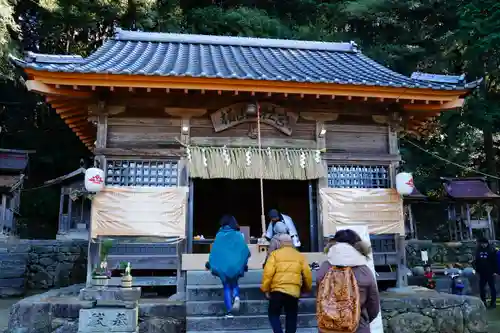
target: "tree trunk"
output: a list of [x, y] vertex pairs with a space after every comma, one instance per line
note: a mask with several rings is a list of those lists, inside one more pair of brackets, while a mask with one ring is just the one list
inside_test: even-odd
[[[483, 138], [484, 142], [485, 158], [487, 173], [494, 176], [498, 176], [497, 175], [494, 144], [493, 143], [493, 131], [491, 123], [487, 123], [483, 129]], [[494, 193], [498, 193], [498, 180], [493, 178], [489, 178], [489, 184], [491, 189]]]

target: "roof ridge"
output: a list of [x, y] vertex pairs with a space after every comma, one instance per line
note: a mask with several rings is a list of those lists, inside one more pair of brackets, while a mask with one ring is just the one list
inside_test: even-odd
[[30, 51], [25, 52], [25, 61], [31, 62], [46, 63], [66, 64], [79, 63], [83, 62], [84, 58], [80, 55], [57, 55], [41, 53], [37, 53]]
[[332, 42], [310, 41], [265, 38], [249, 37], [244, 37], [192, 34], [164, 33], [156, 32], [147, 32], [123, 30], [118, 27], [115, 31], [114, 40], [127, 41], [162, 42], [182, 43], [193, 44], [219, 45], [272, 48], [297, 49], [327, 51], [355, 53], [359, 51], [355, 42]]

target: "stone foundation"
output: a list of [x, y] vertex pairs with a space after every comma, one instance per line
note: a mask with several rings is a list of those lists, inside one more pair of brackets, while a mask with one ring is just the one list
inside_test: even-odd
[[[80, 301], [78, 295], [85, 286], [81, 284], [64, 288], [52, 290], [42, 294], [25, 298], [11, 307], [8, 329], [3, 333], [76, 333], [78, 329], [79, 310], [88, 308], [91, 301], [85, 300]], [[180, 333], [185, 331], [185, 309], [184, 302], [171, 299], [141, 299], [139, 305], [139, 333], [158, 333], [163, 332]]]
[[11, 296], [22, 295], [28, 290], [39, 290], [62, 287], [84, 282], [86, 277], [87, 247], [87, 241], [28, 240], [12, 240], [0, 242], [0, 297], [7, 297]]
[[[457, 296], [439, 293], [432, 291], [408, 288], [402, 291], [392, 292], [385, 292], [381, 294], [381, 303], [384, 328], [384, 333], [484, 333], [488, 332], [485, 314], [487, 310], [478, 298], [466, 296]], [[50, 291], [40, 295], [29, 297], [17, 303], [12, 307], [9, 322], [9, 329], [3, 333], [76, 333], [78, 329], [78, 317], [80, 309], [88, 307], [87, 301], [79, 301], [77, 297], [84, 285], [77, 285], [69, 287]], [[175, 296], [169, 299], [141, 299], [139, 305], [139, 333], [156, 333], [165, 332], [178, 333], [185, 332], [185, 323], [186, 309], [183, 301], [176, 301]]]
[[489, 333], [486, 320], [486, 310], [479, 298], [468, 296], [458, 296], [430, 291], [426, 290], [414, 292], [411, 287], [408, 292], [385, 292], [381, 294], [381, 304], [384, 329], [384, 333]]

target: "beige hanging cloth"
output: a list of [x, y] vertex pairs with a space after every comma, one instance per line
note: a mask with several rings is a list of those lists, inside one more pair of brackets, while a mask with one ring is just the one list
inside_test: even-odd
[[355, 189], [321, 188], [320, 194], [323, 228], [323, 234], [325, 238], [336, 233], [337, 226], [354, 225], [367, 225], [370, 234], [405, 234], [404, 223], [403, 202], [400, 196], [395, 189]]
[[185, 238], [187, 201], [188, 187], [157, 188], [149, 187], [107, 187], [93, 198], [91, 218], [91, 237], [96, 238], [100, 236], [144, 236]]

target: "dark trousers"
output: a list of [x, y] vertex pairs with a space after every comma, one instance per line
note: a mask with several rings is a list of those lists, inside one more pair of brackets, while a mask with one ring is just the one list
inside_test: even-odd
[[495, 277], [491, 274], [480, 274], [479, 277], [479, 288], [480, 296], [483, 302], [486, 304], [486, 293], [485, 288], [487, 283], [490, 291], [491, 301], [491, 305], [496, 305], [496, 294]]
[[298, 303], [299, 299], [287, 294], [279, 292], [271, 292], [270, 295], [268, 314], [269, 320], [274, 333], [283, 333], [280, 318], [281, 312], [283, 308], [286, 316], [285, 327], [285, 333], [295, 333], [297, 329], [298, 307]]

